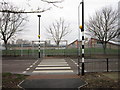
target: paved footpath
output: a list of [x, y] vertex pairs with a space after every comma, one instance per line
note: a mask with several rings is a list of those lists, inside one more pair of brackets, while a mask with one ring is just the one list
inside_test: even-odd
[[[20, 86], [24, 88], [25, 90], [29, 90], [39, 88], [45, 89], [48, 88], [52, 88], [57, 89], [59, 88], [64, 89], [66, 90], [67, 88], [71, 89], [78, 90], [78, 88], [81, 88], [79, 87], [86, 84], [86, 82], [82, 81], [80, 78], [80, 76], [77, 76], [77, 75], [72, 69], [68, 63], [69, 62], [64, 59], [43, 59], [41, 62], [37, 61], [33, 64], [38, 64], [34, 66], [31, 66], [31, 68], [27, 68], [28, 70], [28, 71], [25, 72], [24, 70], [24, 74], [25, 73], [29, 72], [30, 69], [31, 73], [32, 71], [32, 75], [28, 77], [25, 81], [20, 84]], [[35, 69], [32, 69], [33, 68]]]

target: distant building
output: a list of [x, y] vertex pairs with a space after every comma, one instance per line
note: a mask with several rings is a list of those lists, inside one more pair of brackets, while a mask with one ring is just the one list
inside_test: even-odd
[[1, 44], [0, 46], [0, 50], [5, 50], [5, 46], [4, 48]]
[[18, 39], [17, 41], [16, 39], [16, 44], [22, 44], [23, 40], [24, 39]]
[[[68, 45], [68, 48], [78, 48], [78, 40], [76, 40], [74, 41]], [[82, 41], [80, 41], [80, 46], [82, 43]]]
[[[82, 43], [82, 41], [74, 40], [76, 41], [74, 41], [68, 45], [68, 48], [78, 48], [78, 41], [81, 47]], [[88, 43], [88, 38], [85, 38], [85, 43], [84, 41], [85, 45], [86, 47]]]
[[[97, 39], [93, 38], [91, 38], [88, 43], [89, 45], [89, 47], [94, 48], [103, 48], [101, 41]], [[114, 49], [118, 49], [120, 47], [120, 43], [116, 42], [108, 42], [107, 44], [107, 48]]]
[[[100, 40], [94, 38], [90, 38], [87, 42], [86, 40], [85, 42], [84, 45], [85, 43], [85, 48], [103, 48], [102, 44]], [[120, 47], [120, 43], [116, 42], [108, 42], [107, 44], [107, 48], [114, 49], [118, 49]], [[68, 45], [68, 48], [77, 48], [78, 46], [78, 40], [76, 40], [74, 41]], [[82, 44], [82, 41], [80, 41], [80, 48]]]
[[18, 39], [16, 42], [16, 44], [31, 44], [33, 42], [27, 41], [29, 40]]

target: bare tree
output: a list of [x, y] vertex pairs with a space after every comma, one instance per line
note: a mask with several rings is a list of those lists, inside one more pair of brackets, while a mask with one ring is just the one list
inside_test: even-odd
[[97, 38], [102, 44], [103, 45], [104, 53], [106, 53], [106, 44], [111, 40], [114, 38], [116, 38], [120, 33], [118, 27], [118, 14], [117, 10], [114, 10], [110, 7], [106, 7], [101, 10], [95, 13], [95, 15], [91, 17], [90, 18], [86, 24], [86, 26], [87, 32], [89, 32], [88, 34], [92, 36], [93, 37]]
[[[51, 9], [51, 7], [45, 8], [47, 9], [41, 8], [38, 6], [38, 8], [34, 10], [33, 9], [29, 11], [24, 10], [26, 9], [21, 9], [17, 7], [16, 7], [13, 5], [9, 3], [4, 0], [1, 2], [0, 3], [0, 37], [4, 42], [6, 50], [7, 50], [7, 46], [8, 42], [18, 31], [22, 31], [22, 29], [20, 28], [23, 24], [23, 23], [26, 19], [27, 18], [23, 16], [27, 13], [41, 13]], [[61, 8], [55, 4], [63, 2], [63, 0], [50, 1], [48, 0], [40, 0], [40, 1], [50, 4], [55, 5], [53, 6], [58, 7]], [[29, 4], [29, 1], [32, 1], [30, 0], [25, 0], [28, 1], [28, 4]], [[30, 4], [29, 7], [32, 7]]]
[[[7, 51], [8, 47], [8, 42], [17, 32], [22, 31], [22, 28], [20, 27], [22, 27], [25, 20], [26, 20], [26, 16], [24, 13], [24, 15], [21, 13], [15, 13], [5, 12], [1, 12], [0, 15], [0, 37], [4, 42], [4, 44]], [[3, 10], [8, 9], [6, 10], [15, 11], [13, 10], [18, 11], [20, 10], [16, 7], [15, 7], [12, 5], [8, 3], [4, 2], [5, 3], [0, 3], [0, 7], [2, 11], [3, 8]]]
[[[48, 5], [48, 7], [47, 8], [41, 7], [40, 6], [40, 5], [35, 9], [32, 8], [32, 5], [30, 5], [30, 1], [33, 1], [31, 0], [26, 0], [25, 4], [26, 2], [26, 5], [31, 9], [26, 11], [26, 9], [15, 10], [11, 10], [6, 8], [2, 9], [0, 9], [0, 12], [4, 12], [15, 13], [41, 13], [51, 9], [52, 7]], [[40, 3], [41, 5], [41, 2], [48, 3], [46, 4], [51, 4], [56, 7], [59, 8], [63, 8], [61, 7], [56, 4], [61, 3], [65, 0], [52, 0], [54, 1], [46, 0], [40, 0], [39, 4]], [[1, 4], [8, 3], [7, 1], [3, 0], [4, 1], [0, 2]]]
[[62, 19], [60, 18], [58, 22], [57, 20], [53, 23], [51, 24], [53, 25], [48, 26], [50, 27], [46, 29], [48, 33], [53, 39], [57, 46], [59, 46], [59, 44], [62, 38], [69, 34], [71, 31], [69, 28], [69, 24], [66, 24], [64, 19]]

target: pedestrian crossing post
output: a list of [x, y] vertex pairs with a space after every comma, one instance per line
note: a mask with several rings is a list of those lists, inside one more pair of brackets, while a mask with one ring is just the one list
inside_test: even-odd
[[82, 0], [81, 5], [82, 3], [82, 26], [80, 26], [80, 27], [82, 34], [82, 65], [81, 68], [82, 66], [81, 75], [84, 75], [84, 0]]
[[38, 15], [39, 19], [39, 36], [38, 34], [39, 42], [39, 48], [38, 52], [39, 58], [41, 57], [40, 52], [40, 19], [41, 15]]
[[82, 34], [82, 65], [81, 68], [82, 66], [81, 74], [84, 75], [84, 31], [83, 26], [80, 26], [80, 27]]
[[81, 28], [82, 36], [82, 72], [81, 72], [83, 76], [84, 74], [84, 1], [82, 0], [82, 30]]

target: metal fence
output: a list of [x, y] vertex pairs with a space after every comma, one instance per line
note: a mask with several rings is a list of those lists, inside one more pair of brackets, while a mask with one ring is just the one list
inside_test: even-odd
[[[117, 59], [111, 59], [105, 58], [107, 59], [85, 59], [84, 66], [85, 64], [85, 72], [103, 72], [116, 71], [120, 71], [118, 67], [119, 60]], [[81, 63], [80, 61], [80, 65], [81, 67]]]
[[[37, 58], [38, 56], [38, 44], [16, 44], [14, 45], [9, 45], [9, 46], [8, 50], [2, 50], [2, 55], [5, 56], [18, 56], [25, 57], [25, 56], [29, 57], [33, 57]], [[78, 55], [78, 48], [76, 47], [72, 47], [72, 48], [67, 46], [67, 43], [66, 45], [54, 46], [56, 45], [51, 45], [43, 43], [42, 45], [41, 43], [41, 51], [40, 49], [41, 55], [42, 57], [49, 56], [67, 56], [65, 57], [69, 56], [67, 57], [73, 56], [77, 57]], [[111, 56], [113, 57], [117, 57], [119, 53], [120, 49], [119, 48], [117, 49], [107, 48], [106, 50], [106, 54], [104, 54], [104, 52], [103, 48], [93, 47], [95, 48], [85, 48], [85, 58], [96, 58], [96, 57], [100, 58], [100, 56], [104, 58], [106, 57], [104, 56], [108, 56], [106, 58]], [[80, 54], [82, 50], [80, 48]]]

